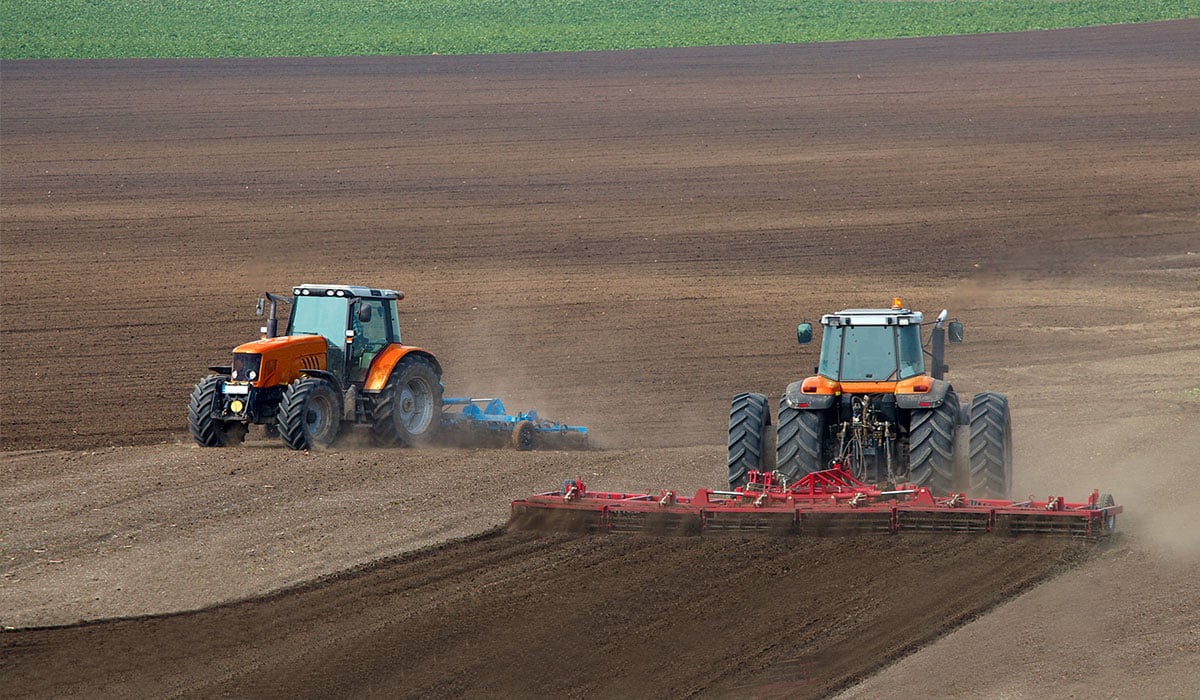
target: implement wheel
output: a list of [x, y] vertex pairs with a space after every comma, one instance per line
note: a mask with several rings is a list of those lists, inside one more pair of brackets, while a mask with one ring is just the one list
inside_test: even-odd
[[242, 443], [246, 433], [245, 426], [238, 422], [223, 421], [215, 417], [215, 411], [222, 399], [221, 390], [225, 379], [217, 375], [208, 375], [196, 385], [190, 397], [188, 407], [188, 417], [189, 429], [196, 443], [204, 447], [222, 447]]
[[1012, 429], [1008, 401], [1005, 395], [993, 392], [984, 392], [975, 395], [971, 404], [969, 421], [970, 429], [969, 447], [970, 461], [968, 492], [972, 496], [988, 498], [1011, 499], [1012, 483]]
[[429, 360], [419, 355], [409, 355], [394, 368], [386, 386], [376, 398], [372, 410], [372, 436], [377, 445], [388, 446], [398, 445], [409, 446], [428, 444], [435, 437], [441, 422], [443, 389], [439, 374]]
[[758, 393], [742, 393], [735, 396], [731, 404], [728, 444], [728, 479], [731, 489], [746, 484], [750, 470], [769, 471], [774, 469], [774, 452], [772, 442], [769, 404], [766, 396]]
[[307, 377], [295, 381], [284, 390], [276, 415], [276, 426], [284, 443], [290, 448], [296, 450], [325, 448], [333, 444], [340, 432], [343, 409], [341, 396], [327, 380]]
[[948, 391], [942, 404], [936, 408], [925, 410], [914, 410], [911, 414], [909, 440], [909, 479], [914, 485], [928, 487], [936, 496], [946, 496], [954, 491], [954, 435], [959, 413], [959, 404], [956, 393]]
[[515, 448], [521, 451], [526, 451], [534, 449], [536, 445], [537, 439], [535, 428], [532, 422], [528, 421], [520, 421], [515, 426], [512, 435], [512, 441]]
[[785, 396], [780, 402], [779, 421], [777, 432], [777, 468], [791, 483], [808, 474], [825, 468], [824, 436], [826, 424], [826, 411], [801, 410], [788, 406]]

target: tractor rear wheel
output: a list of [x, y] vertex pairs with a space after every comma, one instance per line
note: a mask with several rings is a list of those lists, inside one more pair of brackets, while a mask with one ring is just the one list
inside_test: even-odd
[[443, 389], [439, 373], [427, 358], [420, 356], [408, 356], [394, 368], [384, 389], [375, 399], [372, 411], [372, 436], [377, 445], [388, 446], [396, 445], [411, 446], [430, 443], [436, 435], [441, 422]]
[[914, 485], [928, 487], [936, 496], [944, 496], [953, 492], [955, 483], [954, 474], [954, 435], [959, 413], [959, 403], [955, 392], [948, 391], [941, 405], [933, 409], [913, 411], [910, 418], [909, 445], [909, 479]]
[[221, 390], [225, 379], [217, 375], [208, 375], [196, 384], [189, 400], [188, 411], [189, 430], [198, 445], [205, 447], [221, 447], [238, 444], [245, 438], [245, 426], [238, 422], [228, 422], [215, 417], [215, 410], [222, 397]]
[[978, 497], [1004, 499], [1011, 498], [1012, 484], [1012, 433], [1010, 412], [1007, 397], [996, 392], [984, 392], [975, 395], [970, 406], [969, 421], [970, 430], [969, 445], [969, 475], [968, 494]]
[[731, 488], [736, 488], [747, 483], [749, 470], [770, 471], [774, 469], [773, 461], [774, 453], [772, 442], [769, 402], [766, 396], [758, 393], [740, 393], [734, 397], [731, 405], [728, 440], [728, 480]]
[[777, 469], [787, 478], [789, 483], [797, 480], [808, 474], [825, 468], [824, 438], [826, 423], [826, 412], [796, 409], [789, 406], [785, 397], [780, 403], [778, 428]]
[[343, 412], [341, 395], [327, 380], [310, 377], [304, 377], [290, 384], [283, 392], [276, 415], [276, 426], [284, 443], [290, 448], [296, 450], [325, 448], [333, 444], [340, 432]]

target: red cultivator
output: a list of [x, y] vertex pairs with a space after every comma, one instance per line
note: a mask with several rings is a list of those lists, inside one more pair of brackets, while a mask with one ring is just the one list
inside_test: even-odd
[[519, 528], [567, 530], [695, 534], [721, 532], [768, 532], [785, 535], [812, 535], [915, 532], [945, 532], [1055, 535], [1095, 540], [1110, 536], [1122, 507], [1114, 504], [1112, 498], [1096, 491], [1084, 502], [1067, 502], [1063, 497], [1020, 501], [968, 498], [959, 494], [936, 498], [928, 489], [904, 486], [886, 492], [859, 481], [838, 464], [831, 469], [814, 472], [789, 485], [780, 482], [774, 473], [751, 472], [749, 482], [733, 491], [702, 489], [689, 499], [666, 489], [657, 494], [588, 491], [581, 480], [567, 480], [560, 491], [538, 494], [512, 502], [512, 524]]

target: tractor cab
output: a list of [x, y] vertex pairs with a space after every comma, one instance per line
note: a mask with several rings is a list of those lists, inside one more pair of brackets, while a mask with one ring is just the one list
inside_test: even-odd
[[292, 311], [287, 326], [285, 336], [314, 335], [323, 337], [327, 344], [327, 369], [344, 384], [361, 382], [376, 355], [390, 344], [401, 342], [396, 302], [404, 297], [402, 292], [357, 286], [302, 284], [293, 289]]
[[[902, 299], [895, 298], [891, 309], [848, 309], [822, 316], [823, 333], [819, 363], [815, 370], [818, 375], [834, 382], [896, 382], [926, 374], [926, 365], [921, 333], [924, 314], [904, 308]], [[945, 368], [941, 342], [934, 342], [933, 371], [939, 379]], [[812, 323], [802, 323], [797, 328], [797, 340], [801, 345], [812, 341]], [[962, 342], [962, 323], [950, 322], [950, 342]], [[944, 311], [936, 320], [935, 327], [939, 331], [946, 320]], [[935, 341], [945, 337], [935, 333]]]

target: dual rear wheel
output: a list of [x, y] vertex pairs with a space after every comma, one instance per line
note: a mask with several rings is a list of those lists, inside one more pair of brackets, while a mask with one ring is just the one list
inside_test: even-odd
[[741, 393], [734, 397], [730, 411], [728, 441], [728, 482], [732, 489], [746, 484], [750, 470], [769, 471], [774, 469], [775, 448], [768, 401], [766, 396], [758, 393]]
[[[911, 413], [908, 445], [909, 481], [940, 496], [961, 490], [977, 498], [1009, 499], [1012, 491], [1012, 433], [1007, 397], [994, 392], [976, 394], [969, 409], [967, 451], [966, 459], [956, 460], [955, 434], [960, 428], [960, 408], [957, 395], [950, 390], [940, 406]], [[794, 409], [781, 399], [777, 431], [772, 431], [767, 399], [763, 394], [743, 393], [734, 397], [730, 414], [727, 466], [730, 489], [745, 485], [750, 470], [776, 470], [790, 482], [828, 466], [834, 450], [827, 435], [828, 412]]]

